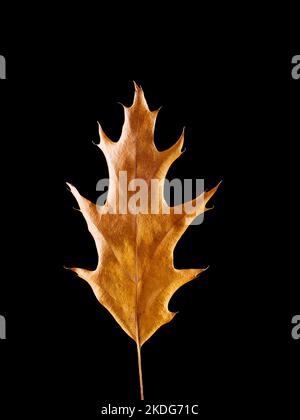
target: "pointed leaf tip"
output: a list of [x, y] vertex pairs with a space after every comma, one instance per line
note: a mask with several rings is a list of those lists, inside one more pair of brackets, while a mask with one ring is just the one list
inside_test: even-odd
[[98, 125], [98, 130], [100, 139], [100, 143], [97, 145], [100, 146], [101, 144], [101, 142], [107, 144], [113, 144], [114, 142], [107, 136], [102, 127], [99, 121], [97, 121]]
[[72, 188], [74, 188], [72, 184], [68, 182], [66, 182], [67, 190], [71, 192], [72, 192]]
[[75, 186], [74, 186], [70, 183], [66, 182], [66, 184], [68, 188], [69, 191], [74, 194], [74, 192], [77, 192], [77, 190]]
[[134, 88], [137, 93], [139, 91], [142, 90], [142, 87], [139, 85], [133, 80]]

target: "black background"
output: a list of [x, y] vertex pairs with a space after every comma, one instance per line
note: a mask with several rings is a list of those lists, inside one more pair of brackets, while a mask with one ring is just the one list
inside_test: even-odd
[[298, 134], [299, 82], [291, 79], [291, 57], [300, 52], [292, 47], [291, 37], [280, 41], [274, 36], [254, 37], [252, 32], [242, 37], [222, 31], [214, 38], [212, 33], [193, 27], [193, 31], [181, 30], [161, 36], [143, 32], [141, 46], [134, 43], [138, 30], [119, 32], [115, 43], [106, 32], [99, 35], [99, 42], [92, 45], [88, 40], [63, 38], [62, 42], [45, 41], [43, 45], [19, 44], [12, 49], [0, 51], [7, 59], [7, 81], [1, 82], [1, 124], [4, 129], [2, 177], [4, 258], [1, 283], [0, 312], [7, 320], [7, 340], [1, 342], [2, 404], [6, 403], [9, 413], [65, 414], [69, 418], [80, 413], [82, 419], [95, 416], [100, 405], [109, 402], [138, 400], [138, 380], [135, 344], [96, 300], [89, 286], [70, 272], [64, 270], [63, 266], [95, 267], [97, 259], [95, 247], [81, 215], [72, 208], [77, 206], [65, 185], [66, 180], [76, 185], [81, 193], [92, 200], [97, 198], [95, 187], [97, 180], [108, 175], [104, 158], [91, 141], [98, 142], [97, 119], [114, 141], [118, 138], [122, 124], [122, 110], [117, 101], [130, 105], [133, 95], [133, 80], [142, 85], [151, 110], [163, 105], [156, 128], [156, 145], [161, 149], [171, 146], [186, 125], [186, 152], [171, 168], [168, 177], [204, 178], [207, 189], [224, 180], [213, 200], [214, 210], [206, 214], [204, 224], [188, 228], [175, 251], [175, 267], [184, 268], [211, 266], [208, 271], [176, 292], [170, 303], [170, 309], [179, 312], [173, 321], [159, 330], [142, 349], [146, 400], [166, 402], [199, 401], [204, 419], [217, 414], [240, 416], [249, 411], [259, 413], [283, 406], [284, 410], [293, 410], [297, 391], [291, 381], [296, 374], [299, 343], [291, 339], [291, 317], [299, 312], [299, 282], [293, 270], [297, 254], [290, 238], [296, 238], [297, 190], [293, 187], [297, 171], [296, 143]]

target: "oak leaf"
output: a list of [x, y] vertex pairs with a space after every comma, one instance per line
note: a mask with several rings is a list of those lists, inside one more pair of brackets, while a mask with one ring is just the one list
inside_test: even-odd
[[[203, 194], [189, 203], [194, 207], [194, 212], [188, 215], [178, 210], [180, 205], [169, 207], [164, 198], [164, 181], [171, 164], [181, 155], [184, 138], [184, 132], [173, 146], [164, 151], [158, 151], [154, 143], [154, 129], [158, 111], [150, 111], [141, 88], [135, 84], [135, 93], [133, 103], [130, 107], [124, 107], [125, 118], [120, 139], [116, 142], [111, 141], [99, 125], [100, 142], [98, 146], [105, 155], [109, 172], [109, 188], [106, 203], [101, 206], [94, 204], [82, 196], [73, 185], [68, 184], [87, 223], [88, 228], [94, 239], [98, 254], [98, 265], [92, 272], [82, 268], [71, 268], [81, 278], [88, 282], [100, 303], [108, 310], [123, 329], [137, 343], [141, 391], [141, 397], [143, 398], [141, 371], [140, 348], [161, 326], [171, 321], [176, 313], [170, 312], [167, 305], [176, 290], [199, 275], [204, 269], [175, 269], [173, 261], [173, 251], [178, 241], [194, 218], [206, 210], [205, 205], [215, 192], [218, 186]], [[120, 187], [120, 173], [126, 173], [128, 184], [143, 180], [148, 195], [145, 208], [138, 208], [137, 190], [127, 191]], [[126, 203], [127, 214], [120, 213], [120, 202]], [[159, 211], [151, 212], [153, 200], [158, 206]], [[151, 188], [153, 179], [159, 180], [156, 189]], [[117, 214], [111, 211], [116, 208], [118, 202]]]

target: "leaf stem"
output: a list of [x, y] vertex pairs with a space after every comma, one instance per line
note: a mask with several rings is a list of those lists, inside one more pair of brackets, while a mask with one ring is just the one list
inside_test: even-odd
[[139, 344], [140, 343], [137, 343], [137, 347], [138, 365], [139, 375], [140, 393], [140, 399], [143, 400], [144, 400], [143, 382], [142, 370], [141, 357], [141, 348]]

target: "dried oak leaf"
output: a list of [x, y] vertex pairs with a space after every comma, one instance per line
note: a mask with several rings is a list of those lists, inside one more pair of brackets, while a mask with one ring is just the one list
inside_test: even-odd
[[[109, 188], [106, 204], [99, 206], [82, 197], [74, 186], [68, 184], [77, 201], [95, 242], [98, 254], [98, 265], [93, 272], [82, 268], [72, 268], [81, 278], [87, 281], [92, 288], [99, 302], [108, 310], [123, 329], [137, 343], [138, 349], [153, 335], [158, 328], [172, 320], [175, 314], [167, 309], [169, 300], [177, 289], [200, 274], [205, 269], [175, 269], [173, 262], [173, 251], [178, 241], [194, 218], [206, 210], [205, 205], [215, 192], [218, 186], [203, 194], [189, 203], [195, 207], [193, 215], [180, 214], [179, 205], [169, 208], [164, 198], [163, 183], [170, 166], [180, 156], [184, 140], [184, 132], [172, 147], [164, 151], [158, 151], [154, 143], [154, 128], [158, 111], [150, 111], [141, 88], [135, 84], [135, 94], [132, 106], [124, 108], [125, 119], [120, 139], [116, 142], [111, 141], [99, 125], [100, 141], [99, 147], [105, 155], [109, 171]], [[131, 210], [138, 207], [137, 190], [129, 191], [120, 187], [119, 176], [121, 171], [126, 172], [128, 185], [134, 179], [142, 179], [147, 186], [148, 204], [138, 211], [132, 211], [125, 214], [115, 214], [109, 213], [116, 203], [125, 202]], [[159, 208], [158, 214], [151, 214], [151, 205], [155, 201]], [[152, 179], [160, 180], [159, 187], [150, 189]]]

